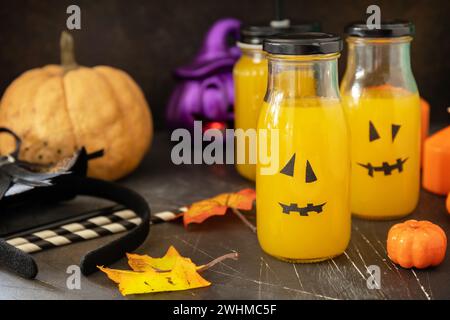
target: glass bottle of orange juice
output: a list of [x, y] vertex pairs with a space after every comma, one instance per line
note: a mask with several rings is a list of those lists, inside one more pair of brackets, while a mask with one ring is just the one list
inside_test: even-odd
[[263, 162], [258, 159], [256, 174], [257, 204], [257, 232], [259, 243], [265, 252], [280, 259], [292, 262], [312, 262], [324, 260], [342, 254], [347, 246], [350, 238], [351, 220], [349, 191], [350, 169], [350, 158], [348, 130], [340, 100], [338, 81], [337, 62], [342, 46], [342, 40], [334, 35], [322, 33], [279, 34], [264, 40], [264, 49], [267, 53], [269, 66], [269, 79], [268, 88], [258, 121], [259, 148], [265, 138], [268, 161]]
[[[267, 60], [262, 49], [262, 45], [263, 39], [271, 35], [282, 32], [299, 32], [320, 31], [320, 23], [307, 23], [292, 25], [280, 26], [258, 25], [243, 27], [241, 31], [241, 36], [238, 45], [241, 49], [242, 55], [234, 67], [233, 74], [235, 90], [235, 128], [245, 130], [252, 129], [256, 129], [257, 122], [260, 109], [266, 91], [267, 83]], [[242, 145], [236, 144], [236, 154], [242, 153], [245, 157], [245, 163], [236, 163], [237, 171], [244, 177], [251, 180], [255, 180], [256, 163], [255, 154], [250, 155], [250, 145], [247, 143]]]
[[341, 86], [341, 94], [351, 133], [352, 166], [351, 187], [351, 208], [353, 213], [359, 217], [371, 219], [386, 219], [402, 217], [412, 212], [417, 205], [419, 196], [420, 154], [420, 100], [410, 61], [410, 48], [414, 27], [411, 23], [404, 22], [382, 23], [379, 29], [369, 29], [364, 23], [347, 26], [348, 59], [347, 68]]

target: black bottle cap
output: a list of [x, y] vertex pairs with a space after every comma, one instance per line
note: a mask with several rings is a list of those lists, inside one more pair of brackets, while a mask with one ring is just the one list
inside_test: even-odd
[[279, 34], [266, 38], [263, 44], [263, 50], [271, 54], [290, 55], [303, 55], [326, 54], [337, 53], [341, 51], [343, 46], [341, 38], [339, 36], [332, 34], [316, 32], [309, 32], [307, 33], [291, 33]]
[[268, 37], [279, 33], [290, 32], [313, 32], [320, 31], [321, 27], [320, 23], [316, 22], [306, 22], [288, 26], [277, 26], [279, 27], [268, 25], [258, 25], [244, 26], [241, 30], [240, 38], [240, 42], [247, 44], [256, 45], [261, 45], [264, 39]]
[[379, 29], [369, 29], [366, 23], [362, 22], [358, 22], [348, 25], [345, 29], [346, 34], [350, 36], [369, 38], [388, 38], [397, 37], [410, 36], [414, 35], [415, 31], [415, 27], [413, 23], [405, 21], [393, 21], [389, 22], [382, 22]]

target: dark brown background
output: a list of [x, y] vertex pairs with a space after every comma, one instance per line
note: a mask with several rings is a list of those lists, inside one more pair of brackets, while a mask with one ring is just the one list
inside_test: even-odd
[[[174, 84], [170, 70], [189, 61], [199, 48], [205, 31], [218, 18], [232, 16], [246, 22], [267, 21], [273, 18], [273, 0], [232, 0], [222, 1], [200, 0], [181, 1], [173, 0], [101, 0], [81, 1], [49, 0], [1, 0], [0, 7], [0, 93], [17, 76], [28, 69], [59, 61], [58, 45], [60, 32], [65, 28], [67, 5], [78, 4], [82, 10], [82, 30], [75, 32], [78, 62], [88, 66], [102, 64], [114, 66], [125, 70], [131, 74], [143, 88], [155, 117], [156, 127], [164, 128], [164, 110], [167, 99]], [[382, 19], [401, 18], [411, 20], [416, 24], [417, 32], [413, 45], [413, 68], [421, 94], [432, 104], [432, 121], [446, 124], [450, 121], [446, 109], [450, 104], [449, 82], [450, 64], [449, 60], [450, 0], [422, 0], [366, 0], [355, 1], [285, 0], [285, 11], [292, 20], [316, 20], [321, 22], [325, 31], [340, 33], [348, 22], [365, 18], [367, 5], [378, 4], [382, 9]], [[346, 53], [340, 61], [340, 72], [342, 76]]]

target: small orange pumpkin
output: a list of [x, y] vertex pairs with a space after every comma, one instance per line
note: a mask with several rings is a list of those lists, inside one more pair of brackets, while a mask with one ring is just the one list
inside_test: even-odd
[[390, 230], [388, 234], [387, 245], [388, 256], [394, 263], [398, 264], [404, 268], [410, 268], [415, 267], [421, 269], [438, 265], [444, 260], [447, 246], [447, 240], [445, 232], [439, 226], [428, 221], [424, 221], [408, 220], [408, 221], [394, 225]]

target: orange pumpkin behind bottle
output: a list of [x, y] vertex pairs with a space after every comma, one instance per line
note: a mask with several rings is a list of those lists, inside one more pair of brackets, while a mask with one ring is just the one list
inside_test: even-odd
[[424, 146], [423, 161], [423, 173], [422, 182], [425, 189], [431, 192], [442, 195], [447, 195], [450, 191], [450, 125], [426, 139]]

